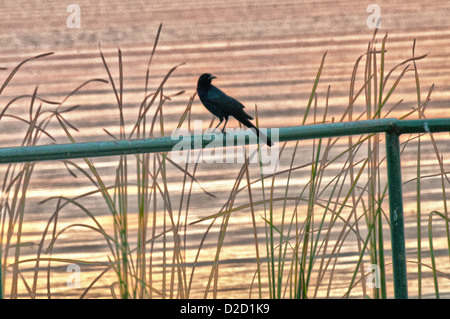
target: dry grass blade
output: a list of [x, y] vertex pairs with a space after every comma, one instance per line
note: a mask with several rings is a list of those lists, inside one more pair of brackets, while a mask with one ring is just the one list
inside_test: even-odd
[[185, 64], [186, 63], [180, 63], [169, 70], [169, 71], [163, 79], [158, 88], [152, 96], [152, 98], [150, 101], [140, 114], [140, 116], [134, 127], [131, 131], [128, 138], [132, 138], [133, 135], [145, 117], [148, 111], [153, 104], [159, 94], [162, 94], [163, 87], [173, 72], [179, 67]]
[[14, 68], [7, 78], [4, 82], [0, 89], [0, 95], [1, 95], [3, 91], [9, 83], [14, 76], [23, 65], [28, 62], [34, 60], [52, 55], [55, 52], [49, 52], [47, 53], [41, 54], [24, 60]]
[[162, 27], [162, 22], [159, 26], [155, 39], [152, 51], [150, 55], [149, 60], [147, 66], [145, 81], [145, 95], [147, 95], [148, 90], [148, 86], [150, 71], [150, 66], [154, 56], [159, 39]]

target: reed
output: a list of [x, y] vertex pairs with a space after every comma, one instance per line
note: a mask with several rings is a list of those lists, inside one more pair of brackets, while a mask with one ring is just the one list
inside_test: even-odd
[[[234, 183], [222, 198], [201, 184], [208, 168], [194, 161], [181, 164], [174, 161], [168, 152], [115, 157], [113, 176], [104, 172], [94, 160], [86, 158], [81, 161], [63, 160], [62, 164], [72, 178], [84, 178], [91, 187], [90, 191], [72, 197], [55, 195], [40, 202], [54, 207], [37, 243], [24, 241], [23, 224], [28, 207], [27, 191], [37, 163], [11, 164], [5, 168], [0, 199], [1, 225], [0, 242], [1, 254], [0, 297], [53, 297], [52, 270], [59, 264], [95, 265], [97, 271], [92, 280], [76, 293], [86, 299], [100, 282], [107, 282], [108, 295], [114, 298], [221, 298], [226, 267], [227, 241], [235, 216], [247, 214], [245, 229], [249, 230], [247, 247], [255, 247], [251, 264], [253, 279], [243, 284], [250, 298], [299, 298], [340, 297], [389, 298], [391, 265], [387, 231], [390, 223], [385, 211], [388, 193], [385, 171], [384, 144], [378, 134], [325, 138], [304, 142], [284, 142], [279, 145], [280, 168], [272, 174], [264, 174], [260, 146], [254, 151], [242, 146], [245, 161], [225, 176]], [[380, 49], [376, 30], [364, 53], [357, 58], [349, 82], [348, 103], [337, 118], [329, 106], [332, 93], [330, 84], [322, 93], [321, 76], [326, 70], [326, 53], [322, 56], [304, 112], [299, 118], [300, 125], [385, 118], [395, 116], [402, 119], [414, 117], [425, 118], [434, 84], [423, 97], [417, 63], [427, 55], [415, 56], [415, 40], [412, 49], [412, 56], [388, 69], [387, 35], [383, 37]], [[78, 142], [73, 132], [79, 129], [65, 116], [83, 106], [67, 106], [69, 100], [85, 87], [94, 83], [108, 86], [115, 100], [118, 117], [117, 132], [104, 131], [111, 140], [168, 136], [174, 128], [167, 124], [165, 106], [173, 99], [183, 97], [184, 91], [166, 95], [168, 80], [182, 64], [170, 68], [155, 88], [151, 89], [150, 74], [161, 31], [159, 26], [145, 72], [141, 104], [137, 107], [131, 126], [124, 109], [125, 84], [122, 51], [117, 51], [117, 69], [100, 48], [100, 57], [107, 79], [92, 79], [83, 83], [59, 102], [40, 99], [37, 87], [31, 95], [18, 96], [5, 105], [0, 114], [0, 120], [10, 118], [27, 128], [20, 146], [36, 145], [42, 137], [55, 141], [54, 123], [71, 143]], [[449, 219], [447, 205], [448, 178], [439, 144], [433, 134], [413, 134], [402, 141], [402, 151], [417, 147], [417, 176], [403, 184], [415, 183], [417, 260], [408, 254], [408, 266], [417, 266], [417, 280], [413, 275], [408, 285], [422, 298], [426, 271], [431, 270], [435, 297], [440, 298], [439, 282], [450, 278], [436, 261], [434, 235], [437, 224], [444, 228], [447, 248], [450, 252]], [[67, 238], [75, 239], [79, 228], [103, 239], [104, 259], [54, 256]], [[428, 246], [423, 243], [421, 235], [423, 230], [422, 183], [439, 177], [443, 207], [428, 213]], [[410, 111], [400, 110], [404, 99], [393, 101], [408, 75], [413, 73], [417, 106]], [[175, 126], [191, 130], [193, 122], [191, 110], [196, 94], [187, 98], [186, 106]], [[424, 144], [431, 147], [437, 164], [435, 173], [424, 175], [421, 161], [430, 154], [423, 154]], [[86, 222], [60, 226], [60, 218], [67, 210], [83, 215]], [[21, 117], [9, 112], [18, 100], [29, 100], [29, 114]], [[191, 219], [199, 197], [212, 213], [199, 219]], [[53, 54], [47, 53], [23, 61], [8, 76], [0, 89], [0, 95], [23, 64]], [[21, 249], [27, 246], [37, 246], [35, 258], [21, 258]], [[111, 222], [111, 228], [104, 224], [105, 211]], [[31, 277], [24, 274], [22, 265], [26, 265]], [[251, 165], [252, 158], [258, 158], [258, 166]], [[180, 185], [176, 191], [171, 185], [176, 182]], [[91, 201], [96, 201], [95, 209], [88, 205]], [[193, 230], [200, 230], [202, 235], [193, 235]], [[201, 156], [193, 151], [189, 156]]]

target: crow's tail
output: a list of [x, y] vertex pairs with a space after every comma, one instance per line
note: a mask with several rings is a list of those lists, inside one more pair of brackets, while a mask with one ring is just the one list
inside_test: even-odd
[[274, 145], [272, 141], [263, 133], [256, 127], [254, 126], [252, 122], [250, 122], [247, 118], [241, 117], [236, 117], [236, 119], [244, 125], [255, 130], [255, 132], [258, 138], [264, 142], [270, 147]]

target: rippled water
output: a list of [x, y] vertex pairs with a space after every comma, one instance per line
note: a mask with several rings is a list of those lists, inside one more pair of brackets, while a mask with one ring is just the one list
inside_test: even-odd
[[[374, 32], [365, 25], [368, 15], [365, 3], [342, 1], [332, 6], [327, 2], [269, 1], [156, 1], [110, 1], [106, 4], [79, 0], [81, 11], [81, 29], [69, 29], [65, 23], [68, 16], [65, 3], [51, 2], [2, 1], [0, 13], [0, 66], [9, 69], [0, 73], [2, 81], [22, 59], [53, 50], [54, 55], [25, 64], [0, 96], [1, 109], [14, 97], [25, 94], [32, 95], [36, 85], [38, 96], [46, 100], [59, 101], [83, 82], [95, 78], [108, 79], [99, 54], [99, 42], [118, 86], [117, 47], [123, 51], [124, 105], [128, 133], [143, 99], [146, 68], [159, 23], [164, 24], [150, 72], [149, 90], [155, 90], [166, 73], [174, 66], [184, 62], [167, 81], [164, 93], [168, 95], [184, 90], [183, 94], [164, 104], [165, 135], [175, 128], [194, 91], [198, 75], [207, 71], [217, 76], [216, 84], [245, 104], [249, 113], [254, 115], [257, 103], [260, 127], [278, 127], [300, 125], [322, 55], [328, 52], [318, 89], [318, 119], [323, 113], [327, 88], [331, 85], [328, 118], [340, 118], [349, 100], [350, 79], [356, 59], [365, 52]], [[426, 58], [417, 62], [423, 102], [431, 85], [435, 84], [426, 113], [429, 118], [444, 117], [450, 115], [449, 2], [410, 2], [407, 7], [400, 1], [378, 1], [381, 8], [382, 24], [377, 37], [378, 48], [384, 35], [388, 33], [386, 63], [388, 69], [410, 57], [413, 43], [416, 38], [416, 55], [429, 54]], [[34, 258], [44, 228], [56, 206], [55, 200], [39, 205], [40, 200], [59, 195], [73, 197], [95, 189], [85, 176], [72, 177], [60, 161], [37, 164], [28, 191], [22, 242], [33, 243], [21, 249], [22, 259]], [[247, 208], [231, 216], [221, 254], [217, 297], [247, 297], [257, 267], [251, 212]], [[81, 105], [78, 109], [66, 115], [67, 119], [80, 130], [71, 132], [78, 142], [112, 139], [103, 130], [119, 135], [119, 119], [115, 97], [109, 84], [97, 82], [87, 85], [66, 102], [66, 106]], [[218, 197], [213, 199], [202, 192], [200, 186], [194, 185], [187, 222], [191, 222], [217, 212], [226, 201], [241, 165], [201, 164], [195, 175], [202, 187]], [[105, 263], [109, 253], [103, 237], [88, 230], [74, 227], [58, 240], [51, 257]], [[433, 175], [422, 182], [422, 244], [428, 247], [427, 226], [429, 211], [443, 209], [441, 181], [438, 164], [429, 141], [422, 149], [421, 167], [423, 176]], [[81, 288], [67, 287], [67, 261], [51, 265], [51, 290], [55, 297], [77, 297], [104, 268], [104, 264], [81, 264]], [[217, 246], [219, 220], [207, 237], [193, 276], [191, 297], [203, 297]], [[409, 278], [416, 281], [416, 190], [414, 181], [404, 185], [408, 264]], [[350, 236], [340, 253], [330, 296], [339, 297], [346, 291], [357, 260], [355, 237]], [[390, 116], [405, 114], [417, 105], [413, 72], [408, 72], [390, 100], [392, 105], [402, 99], [401, 105]], [[441, 292], [449, 291], [449, 268], [445, 229], [438, 222], [433, 230], [438, 265], [443, 273], [439, 280]], [[201, 239], [211, 221], [188, 226], [186, 236], [186, 268], [189, 276]], [[2, 118], [0, 124], [0, 141], [2, 146], [20, 145], [25, 128], [14, 119]], [[112, 220], [101, 197], [93, 196], [83, 202], [93, 211], [103, 227], [112, 234]], [[406, 147], [402, 156], [403, 181], [408, 183], [416, 174], [416, 146]], [[74, 208], [66, 208], [58, 221], [58, 230], [72, 224], [92, 223], [87, 216]], [[95, 164], [107, 184], [113, 184], [118, 157], [94, 159]], [[111, 297], [109, 286], [116, 280], [110, 270], [94, 286], [86, 297]], [[175, 168], [168, 171], [170, 193], [175, 204], [180, 201], [183, 175]], [[264, 242], [264, 208], [260, 205], [255, 213], [261, 259], [267, 256]], [[208, 127], [211, 117], [196, 98], [190, 118], [203, 120], [203, 128]], [[448, 134], [435, 134], [435, 140], [444, 159], [444, 170], [448, 172]], [[7, 113], [27, 118], [30, 98], [13, 103]], [[294, 195], [306, 186], [309, 172], [306, 168], [290, 181]], [[311, 142], [301, 142], [297, 157], [299, 165], [311, 162]], [[157, 242], [154, 256], [155, 278], [161, 275], [162, 241]], [[55, 123], [48, 128], [59, 144], [69, 142], [63, 131]], [[128, 214], [130, 239], [137, 236], [137, 216], [132, 213]], [[429, 269], [424, 276], [424, 295], [432, 296], [433, 284]], [[19, 267], [29, 284], [32, 280], [33, 263], [25, 263]], [[277, 180], [276, 195], [282, 196], [288, 179], [285, 174]], [[40, 297], [46, 297], [46, 273], [42, 272], [38, 287]], [[365, 102], [362, 97], [355, 104], [355, 113], [365, 111]], [[236, 200], [235, 206], [248, 202], [248, 194], [244, 191]], [[336, 155], [346, 149], [347, 141], [343, 139], [335, 147]], [[275, 220], [281, 220], [282, 206], [279, 202], [275, 207]], [[157, 228], [163, 230], [163, 207], [161, 203]], [[256, 200], [262, 199], [260, 183], [253, 188]], [[328, 169], [329, 179], [341, 170], [339, 166]], [[338, 224], [331, 234], [335, 239], [344, 225]], [[390, 283], [392, 266], [388, 265], [388, 293], [392, 294]], [[328, 296], [325, 282], [316, 296]], [[288, 143], [286, 153], [292, 152], [295, 143]], [[130, 212], [136, 207], [134, 200], [129, 200]], [[430, 264], [429, 253], [425, 252], [424, 263]], [[26, 288], [20, 284], [20, 295], [26, 295]], [[417, 295], [417, 286], [411, 286], [411, 295]], [[230, 119], [229, 127], [237, 127], [236, 121]], [[363, 291], [358, 287], [354, 295], [360, 297]], [[258, 178], [258, 169], [254, 168], [252, 178]], [[44, 103], [43, 111], [55, 108]], [[5, 174], [6, 166], [1, 166], [0, 177]], [[259, 291], [254, 287], [251, 297], [256, 297]], [[288, 166], [290, 157], [286, 155], [283, 164]], [[301, 203], [299, 211], [304, 211], [306, 203]], [[358, 76], [359, 88], [363, 82], [362, 76]], [[47, 144], [51, 140], [43, 138], [40, 143]], [[76, 160], [78, 164], [87, 167], [82, 160]], [[44, 271], [48, 264], [42, 261]]]

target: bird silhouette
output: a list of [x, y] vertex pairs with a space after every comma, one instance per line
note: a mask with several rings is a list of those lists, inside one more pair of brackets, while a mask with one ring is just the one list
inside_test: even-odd
[[249, 121], [254, 119], [244, 111], [245, 106], [235, 99], [229, 96], [213, 85], [211, 83], [216, 77], [208, 73], [204, 73], [199, 77], [197, 87], [197, 92], [200, 99], [204, 106], [214, 115], [219, 118], [220, 122], [215, 128], [218, 128], [225, 118], [225, 122], [221, 131], [224, 133], [225, 127], [228, 121], [229, 116], [233, 116], [235, 118], [241, 123], [247, 127], [253, 129], [259, 139], [263, 140], [268, 146], [272, 146], [273, 142]]

